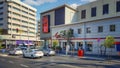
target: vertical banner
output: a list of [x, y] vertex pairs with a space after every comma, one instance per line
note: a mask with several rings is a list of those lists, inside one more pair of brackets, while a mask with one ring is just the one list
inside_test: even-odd
[[45, 15], [47, 16], [43, 16], [42, 21], [42, 30], [45, 34], [46, 33], [50, 32], [50, 15]]

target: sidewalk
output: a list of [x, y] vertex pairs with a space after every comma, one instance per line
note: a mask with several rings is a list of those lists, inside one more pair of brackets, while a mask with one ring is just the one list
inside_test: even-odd
[[119, 62], [120, 64], [120, 56], [111, 56], [111, 58], [109, 60], [108, 57], [106, 56], [96, 55], [86, 54], [82, 57], [80, 57], [76, 54], [72, 55], [70, 54], [66, 55], [62, 53], [58, 53], [60, 54], [56, 54], [59, 56], [68, 57], [78, 58], [88, 60], [96, 60], [100, 61], [98, 60], [103, 61], [108, 60], [115, 62]]
[[8, 56], [8, 54], [6, 50], [3, 54], [1, 49], [0, 48], [0, 56]]

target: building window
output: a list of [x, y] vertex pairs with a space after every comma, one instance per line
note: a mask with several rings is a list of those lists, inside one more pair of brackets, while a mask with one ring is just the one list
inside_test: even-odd
[[82, 10], [81, 13], [81, 19], [87, 18], [86, 17], [86, 10]]
[[77, 49], [83, 49], [83, 42], [77, 42]]
[[81, 34], [82, 30], [80, 27], [78, 30], [78, 34]]
[[103, 4], [103, 15], [106, 14], [110, 13], [109, 12], [109, 4], [105, 4], [104, 6]]
[[70, 28], [70, 31], [72, 35], [74, 34], [74, 30]]
[[4, 20], [2, 19], [4, 18], [0, 18], [0, 21]]
[[0, 4], [3, 4], [3, 2], [0, 2]]
[[98, 32], [103, 32], [103, 26], [98, 26]]
[[114, 25], [110, 25], [110, 32], [115, 32], [115, 25], [113, 24]]
[[0, 15], [3, 15], [3, 12], [0, 12]]
[[117, 1], [116, 4], [116, 12], [120, 12], [120, 1]]
[[4, 8], [2, 7], [0, 7], [0, 10]]
[[95, 17], [96, 15], [96, 7], [92, 7], [94, 8], [91, 8], [91, 17]]
[[91, 28], [89, 27], [87, 28], [86, 29], [86, 33], [91, 33]]
[[0, 23], [0, 26], [3, 26], [3, 23]]
[[87, 51], [91, 52], [93, 49], [93, 43], [91, 42], [87, 42], [86, 45], [86, 51]]

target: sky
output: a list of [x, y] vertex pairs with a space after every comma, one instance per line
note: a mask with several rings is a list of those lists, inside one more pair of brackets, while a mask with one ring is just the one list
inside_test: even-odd
[[20, 0], [23, 2], [37, 9], [37, 20], [40, 20], [40, 13], [51, 9], [62, 5], [65, 4], [67, 4], [73, 7], [74, 8], [79, 5], [85, 4], [90, 2], [97, 1], [95, 0]]

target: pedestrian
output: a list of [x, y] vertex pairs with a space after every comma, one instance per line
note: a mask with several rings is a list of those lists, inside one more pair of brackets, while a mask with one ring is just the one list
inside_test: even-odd
[[5, 53], [5, 48], [3, 48], [2, 51], [2, 53]]
[[70, 46], [68, 45], [66, 45], [66, 54], [67, 56], [70, 48]]

